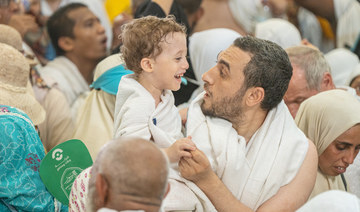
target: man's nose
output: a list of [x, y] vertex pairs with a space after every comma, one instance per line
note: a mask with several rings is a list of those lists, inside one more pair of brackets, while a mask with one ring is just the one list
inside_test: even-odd
[[206, 72], [202, 75], [202, 80], [207, 83], [209, 84], [213, 84], [213, 79], [212, 74], [214, 67], [212, 68]]
[[105, 29], [103, 25], [99, 22], [98, 21], [97, 31], [100, 35], [101, 34], [105, 33]]

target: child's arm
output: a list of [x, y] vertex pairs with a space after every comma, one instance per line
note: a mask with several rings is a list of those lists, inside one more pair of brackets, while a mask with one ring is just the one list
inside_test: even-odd
[[190, 151], [195, 150], [196, 148], [195, 144], [192, 141], [190, 135], [189, 137], [183, 138], [178, 140], [169, 147], [168, 148], [164, 148], [164, 150], [167, 155], [169, 159], [170, 163], [178, 162], [182, 157], [191, 157], [191, 155]]

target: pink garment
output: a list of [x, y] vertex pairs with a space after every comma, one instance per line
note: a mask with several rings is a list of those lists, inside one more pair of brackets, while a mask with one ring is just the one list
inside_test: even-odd
[[69, 198], [69, 212], [85, 212], [86, 210], [86, 200], [88, 192], [88, 188], [89, 180], [91, 176], [91, 169], [93, 167], [89, 167], [81, 172], [77, 177], [74, 182], [71, 191]]

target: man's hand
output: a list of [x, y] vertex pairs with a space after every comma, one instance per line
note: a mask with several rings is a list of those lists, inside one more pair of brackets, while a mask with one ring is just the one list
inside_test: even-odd
[[179, 162], [179, 169], [182, 176], [187, 179], [194, 182], [196, 184], [201, 181], [204, 180], [208, 179], [214, 174], [215, 174], [212, 170], [208, 159], [205, 154], [201, 151], [197, 149], [193, 151], [191, 151], [191, 153], [192, 157], [182, 158]]
[[9, 25], [19, 31], [23, 39], [25, 35], [25, 34], [30, 31], [35, 32], [40, 29], [39, 28], [39, 27], [34, 16], [25, 14], [26, 15], [16, 14], [14, 15], [12, 15], [10, 21], [9, 20]]

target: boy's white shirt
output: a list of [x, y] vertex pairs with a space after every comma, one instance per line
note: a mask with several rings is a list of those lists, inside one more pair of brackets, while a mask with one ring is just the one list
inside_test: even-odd
[[136, 136], [148, 140], [152, 139], [159, 148], [166, 148], [172, 145], [177, 140], [185, 136], [181, 133], [181, 118], [178, 109], [175, 107], [173, 93], [169, 90], [165, 90], [161, 96], [161, 101], [155, 109], [155, 100], [151, 94], [138, 82], [134, 78], [134, 74], [123, 76], [120, 82], [118, 92], [116, 98], [114, 120], [114, 138], [122, 136]]

